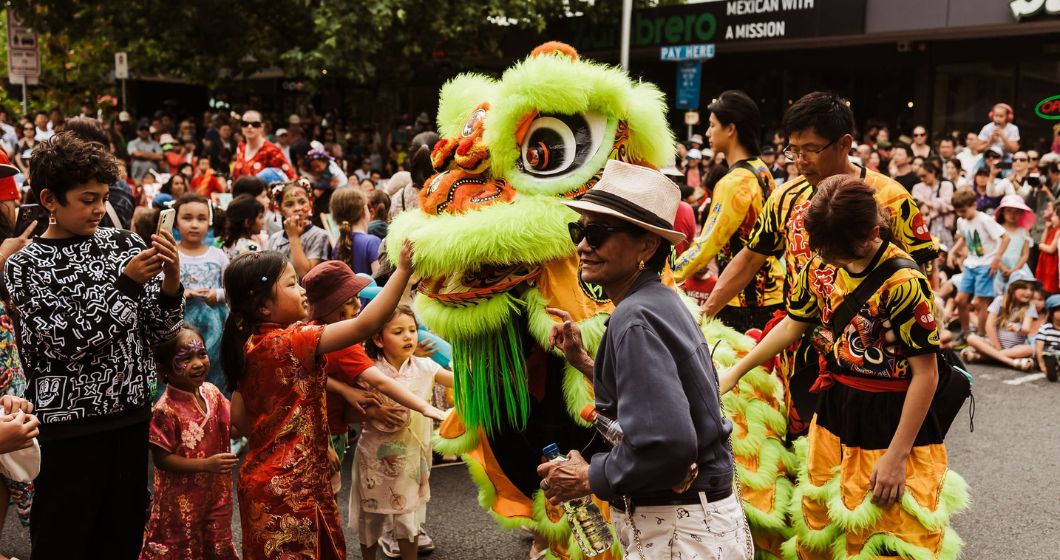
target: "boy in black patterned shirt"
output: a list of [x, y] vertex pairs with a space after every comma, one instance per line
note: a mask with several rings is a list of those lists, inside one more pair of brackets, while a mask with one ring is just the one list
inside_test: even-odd
[[169, 231], [152, 237], [150, 247], [129, 231], [98, 227], [105, 214], [108, 186], [120, 178], [118, 161], [100, 144], [81, 140], [70, 133], [61, 133], [35, 149], [30, 165], [34, 194], [52, 217], [47, 232], [7, 260], [3, 275], [14, 307], [17, 340], [28, 381], [27, 395], [41, 420], [42, 464], [31, 514], [31, 538], [34, 558], [137, 558], [146, 521], [148, 432], [150, 409], [148, 381], [155, 373], [150, 346], [175, 334], [183, 318], [183, 296], [176, 245]]

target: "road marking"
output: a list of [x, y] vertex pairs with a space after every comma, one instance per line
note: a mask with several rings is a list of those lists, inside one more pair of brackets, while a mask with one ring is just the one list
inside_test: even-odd
[[1003, 383], [1011, 385], [1020, 385], [1028, 382], [1037, 380], [1045, 378], [1047, 376], [1043, 373], [1035, 373], [1026, 375], [1013, 379], [1003, 381]]

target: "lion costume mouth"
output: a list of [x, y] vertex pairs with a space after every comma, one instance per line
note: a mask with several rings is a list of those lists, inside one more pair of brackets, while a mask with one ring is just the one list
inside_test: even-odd
[[539, 265], [522, 263], [510, 265], [505, 265], [489, 263], [459, 274], [446, 274], [425, 279], [420, 284], [418, 291], [424, 295], [447, 305], [461, 307], [477, 303], [509, 291], [523, 283], [531, 281], [541, 275], [542, 269]]

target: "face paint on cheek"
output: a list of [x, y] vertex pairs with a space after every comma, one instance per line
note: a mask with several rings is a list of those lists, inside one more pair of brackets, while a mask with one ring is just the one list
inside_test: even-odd
[[188, 362], [196, 355], [205, 350], [204, 344], [200, 339], [195, 339], [179, 349], [175, 355], [171, 364], [173, 371], [179, 375], [183, 375]]

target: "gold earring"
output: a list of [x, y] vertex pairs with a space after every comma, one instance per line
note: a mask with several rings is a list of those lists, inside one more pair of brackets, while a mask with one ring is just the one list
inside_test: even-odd
[[643, 271], [645, 268], [645, 262], [644, 260], [640, 260], [638, 267], [638, 271], [639, 270]]
[[54, 213], [50, 214], [49, 215], [49, 225], [54, 225], [57, 223], [56, 220]]

